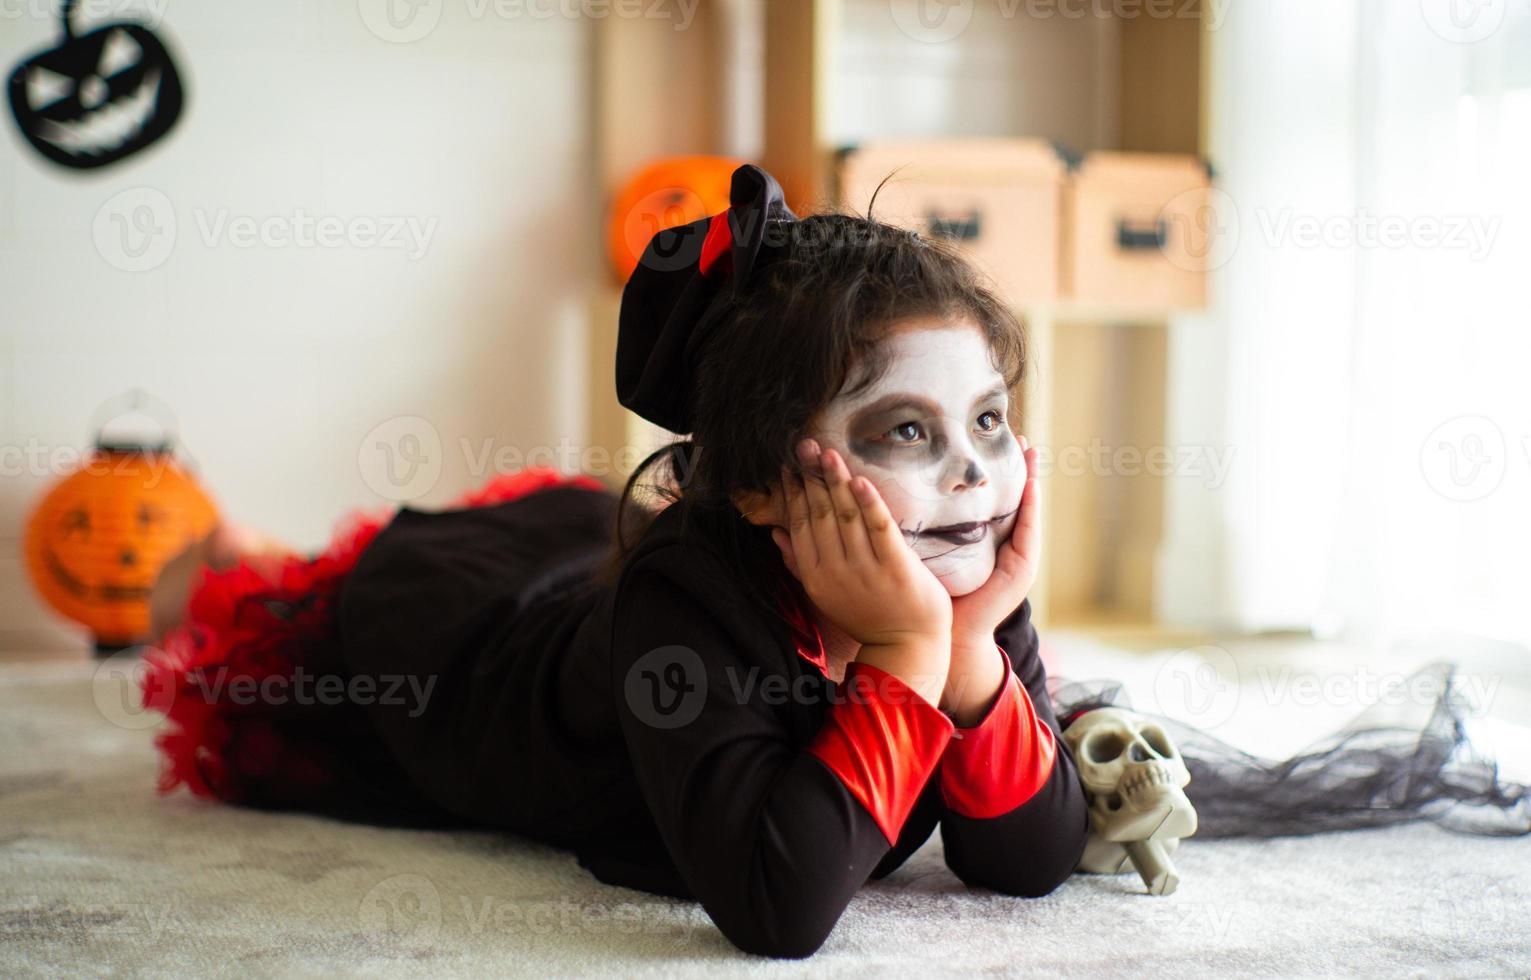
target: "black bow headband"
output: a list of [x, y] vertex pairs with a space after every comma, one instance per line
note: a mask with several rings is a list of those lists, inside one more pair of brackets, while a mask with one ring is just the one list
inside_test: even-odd
[[797, 217], [786, 207], [781, 187], [773, 177], [755, 165], [743, 165], [733, 173], [728, 211], [659, 232], [652, 238], [622, 293], [616, 359], [616, 382], [619, 403], [646, 419], [679, 435], [693, 431], [692, 400], [696, 362], [702, 343], [715, 325], [721, 304], [714, 302], [728, 289], [737, 289], [751, 274], [787, 250], [783, 226]]

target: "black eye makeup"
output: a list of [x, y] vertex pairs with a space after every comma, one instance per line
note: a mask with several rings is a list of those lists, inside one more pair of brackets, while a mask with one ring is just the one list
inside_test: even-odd
[[932, 432], [939, 432], [939, 427], [928, 424], [940, 414], [939, 406], [923, 396], [901, 393], [883, 397], [856, 411], [847, 423], [847, 443], [852, 454], [874, 464], [885, 465], [898, 453], [918, 449], [922, 454], [931, 452], [933, 443], [941, 440], [932, 438]]
[[[885, 463], [895, 451], [920, 447], [932, 457], [938, 457], [944, 452], [946, 440], [939, 425], [930, 424], [941, 416], [941, 408], [928, 398], [911, 393], [897, 393], [880, 398], [854, 413], [847, 426], [849, 448], [856, 455], [871, 462]], [[973, 400], [974, 408], [987, 404], [991, 406], [973, 417], [972, 425], [979, 434], [991, 438], [1005, 429], [1005, 410], [1008, 406], [1008, 392], [1003, 384], [996, 384]]]

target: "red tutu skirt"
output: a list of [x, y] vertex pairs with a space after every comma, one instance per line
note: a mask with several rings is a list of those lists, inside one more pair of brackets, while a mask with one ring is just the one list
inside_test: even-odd
[[[164, 760], [158, 790], [166, 794], [183, 785], [196, 795], [252, 806], [344, 810], [368, 809], [365, 801], [387, 799], [392, 810], [401, 809], [409, 790], [361, 711], [332, 694], [346, 679], [340, 652], [337, 609], [341, 586], [361, 554], [393, 517], [394, 510], [352, 513], [340, 522], [329, 544], [317, 556], [248, 561], [219, 572], [205, 567], [195, 582], [183, 623], [166, 635], [161, 646], [147, 653], [141, 693], [143, 704], [166, 715], [170, 724], [155, 740]], [[551, 487], [574, 486], [601, 491], [605, 486], [590, 476], [568, 476], [544, 466], [496, 477], [452, 502], [451, 508], [491, 506]]]

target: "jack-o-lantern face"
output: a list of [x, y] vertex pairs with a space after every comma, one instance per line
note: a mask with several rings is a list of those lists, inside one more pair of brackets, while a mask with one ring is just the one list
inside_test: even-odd
[[668, 228], [677, 227], [725, 210], [729, 207], [732, 176], [742, 161], [722, 157], [696, 156], [662, 160], [643, 169], [627, 183], [613, 203], [608, 219], [607, 240], [609, 257], [619, 278], [624, 281], [630, 277], [654, 235]]
[[183, 104], [180, 77], [163, 43], [143, 25], [116, 21], [75, 37], [69, 26], [69, 4], [64, 11], [66, 37], [57, 47], [35, 55], [13, 71], [9, 86], [10, 105], [21, 130], [33, 147], [54, 162], [73, 168], [94, 168], [117, 161], [163, 136], [178, 118]]
[[35, 586], [54, 609], [94, 630], [98, 643], [124, 646], [138, 640], [149, 630], [149, 593], [162, 566], [189, 544], [209, 533], [215, 520], [215, 509], [202, 491], [166, 453], [107, 451], [95, 454], [85, 468], [67, 478], [47, 494], [28, 523], [25, 552]]

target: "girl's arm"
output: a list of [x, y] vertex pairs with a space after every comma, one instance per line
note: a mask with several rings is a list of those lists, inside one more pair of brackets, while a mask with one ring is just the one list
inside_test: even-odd
[[995, 630], [995, 652], [1005, 660], [1008, 681], [980, 721], [972, 728], [958, 728], [943, 758], [939, 782], [946, 811], [941, 820], [947, 865], [965, 882], [1014, 895], [1037, 896], [1051, 892], [1074, 871], [1089, 834], [1088, 811], [1082, 787], [1052, 711], [1028, 600]]
[[837, 700], [825, 711], [794, 701], [828, 694], [822, 680], [787, 670], [779, 642], [741, 610], [725, 569], [701, 548], [674, 545], [654, 551], [625, 570], [615, 613], [614, 662], [627, 703], [621, 717], [638, 780], [677, 870], [726, 936], [747, 951], [779, 956], [806, 956], [822, 944], [854, 893], [894, 842], [942, 756], [955, 726], [938, 707], [950, 657], [951, 603], [943, 587], [912, 553], [872, 483], [852, 478], [841, 456], [808, 438], [797, 446], [802, 475], [783, 468], [781, 477], [788, 527], [771, 532], [789, 569], [820, 611], [862, 644], [857, 660], [848, 667]]
[[954, 726], [939, 709], [893, 675], [867, 664], [852, 664], [846, 676], [846, 699], [830, 708], [823, 727], [814, 732], [801, 700], [826, 696], [827, 687], [803, 684], [762, 622], [746, 614], [720, 560], [698, 549], [669, 545], [637, 559], [624, 576], [615, 612], [612, 667], [621, 724], [641, 789], [679, 874], [726, 937], [744, 951], [771, 956], [804, 957], [820, 947], [854, 894], [888, 851], [943, 755]]

